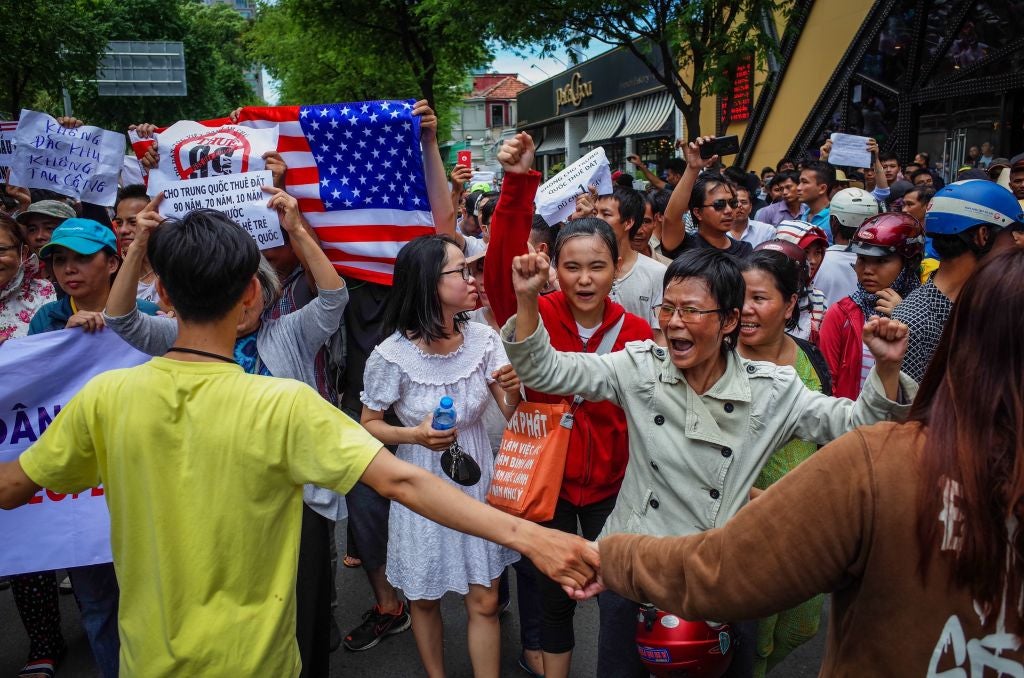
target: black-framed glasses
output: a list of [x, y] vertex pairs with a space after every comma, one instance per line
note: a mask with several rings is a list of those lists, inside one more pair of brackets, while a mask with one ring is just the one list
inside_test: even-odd
[[444, 275], [456, 273], [461, 273], [463, 280], [467, 282], [473, 279], [473, 272], [469, 265], [465, 265], [458, 269], [454, 269], [446, 271], [442, 271], [441, 275]]
[[704, 310], [691, 307], [677, 307], [666, 304], [661, 304], [651, 307], [657, 314], [660, 321], [666, 323], [670, 322], [677, 313], [681, 320], [685, 323], [696, 323], [701, 322], [706, 315], [719, 312], [723, 309], [714, 309]]
[[702, 205], [702, 207], [709, 207], [714, 209], [719, 212], [724, 211], [727, 206], [734, 209], [738, 208], [739, 202], [736, 198], [731, 199], [718, 199], [709, 204]]

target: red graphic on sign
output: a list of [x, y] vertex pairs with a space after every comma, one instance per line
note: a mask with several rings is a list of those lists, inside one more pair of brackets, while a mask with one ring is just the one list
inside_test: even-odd
[[185, 137], [173, 146], [173, 162], [175, 170], [180, 179], [200, 178], [248, 172], [249, 157], [251, 148], [248, 138], [238, 130], [229, 128], [220, 128], [215, 130]]

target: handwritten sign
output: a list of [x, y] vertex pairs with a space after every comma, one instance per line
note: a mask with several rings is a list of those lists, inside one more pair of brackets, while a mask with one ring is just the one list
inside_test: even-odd
[[266, 206], [271, 196], [260, 187], [273, 185], [271, 171], [263, 171], [174, 182], [163, 186], [164, 198], [160, 206], [160, 213], [166, 217], [180, 217], [195, 209], [213, 209], [219, 211], [244, 228], [256, 240], [261, 250], [283, 245], [284, 241], [277, 211]]
[[871, 154], [867, 149], [869, 137], [837, 133], [833, 133], [831, 137], [832, 147], [828, 157], [828, 162], [833, 165], [848, 166], [859, 168], [866, 168], [872, 166]]
[[581, 158], [540, 186], [535, 199], [536, 212], [550, 225], [566, 220], [575, 210], [575, 201], [577, 197], [587, 193], [591, 187], [596, 188], [599, 194], [610, 194], [613, 189], [609, 164], [603, 147], [598, 147]]
[[23, 110], [15, 132], [14, 154], [10, 166], [9, 182], [18, 187], [48, 189], [93, 204], [113, 206], [118, 188], [118, 181], [125, 149], [125, 139], [122, 134], [91, 126], [68, 128], [60, 126], [55, 119], [45, 113]]
[[9, 170], [13, 156], [14, 138], [15, 132], [18, 124], [17, 121], [0, 121], [0, 182], [6, 182], [9, 174]]
[[172, 182], [234, 175], [266, 169], [262, 156], [267, 152], [277, 150], [278, 130], [276, 126], [259, 129], [234, 125], [212, 128], [193, 121], [180, 121], [156, 135], [159, 152], [159, 164], [149, 174], [149, 185], [153, 191], [159, 191]]

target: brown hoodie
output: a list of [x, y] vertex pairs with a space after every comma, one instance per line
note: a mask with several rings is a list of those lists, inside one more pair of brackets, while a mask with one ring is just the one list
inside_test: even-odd
[[917, 505], [920, 478], [917, 461], [928, 443], [915, 424], [882, 423], [850, 432], [825, 447], [744, 508], [723, 527], [685, 537], [656, 538], [636, 535], [613, 535], [600, 540], [602, 578], [608, 588], [634, 600], [648, 602], [689, 619], [742, 620], [759, 618], [790, 608], [820, 592], [833, 592], [827, 647], [820, 676], [940, 676], [961, 678], [1003, 675], [1024, 676], [1024, 639], [1012, 632], [1021, 630], [1020, 591], [1005, 597], [1008, 603], [982, 617], [968, 592], [952, 584], [950, 550], [955, 548], [958, 510], [955, 483], [949, 489], [947, 509], [934, 519], [945, 522], [948, 535], [923, 581], [918, 572]]

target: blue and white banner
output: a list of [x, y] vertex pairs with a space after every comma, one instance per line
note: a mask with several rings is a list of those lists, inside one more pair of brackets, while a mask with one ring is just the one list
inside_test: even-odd
[[[91, 334], [75, 328], [10, 340], [0, 345], [0, 444], [0, 462], [12, 461], [32, 445], [47, 427], [60, 422], [59, 411], [91, 378], [107, 370], [135, 366], [148, 361], [150, 357], [131, 348], [110, 329]], [[78, 494], [66, 495], [43, 489], [25, 505], [12, 511], [0, 511], [0, 576], [111, 562], [109, 517], [101, 486]]]

